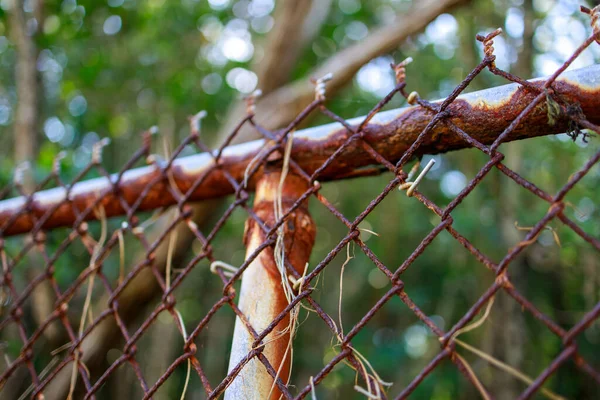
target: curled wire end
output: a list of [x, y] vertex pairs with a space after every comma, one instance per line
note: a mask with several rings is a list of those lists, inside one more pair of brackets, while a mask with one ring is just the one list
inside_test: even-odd
[[332, 72], [328, 73], [322, 77], [314, 81], [315, 85], [315, 100], [320, 101], [324, 101], [325, 99], [326, 87], [326, 82], [330, 81], [333, 77], [333, 76]]
[[476, 39], [481, 42], [486, 42], [492, 40], [497, 36], [503, 33], [503, 29], [501, 28], [497, 28], [497, 29], [485, 36], [478, 34], [476, 35]]
[[52, 173], [53, 172], [56, 176], [60, 171], [60, 166], [61, 162], [67, 155], [66, 151], [63, 150], [58, 153], [55, 157], [53, 161]]
[[497, 29], [485, 36], [481, 35], [476, 35], [476, 39], [482, 43], [484, 48], [484, 53], [486, 57], [492, 59], [491, 65], [495, 68], [495, 61], [494, 50], [493, 43], [494, 45], [493, 39], [499, 35], [503, 32], [502, 28], [497, 28]]
[[262, 97], [262, 90], [258, 89], [257, 89], [244, 98], [245, 102], [246, 100], [246, 111], [248, 115], [254, 115], [256, 111], [256, 101], [261, 95]]
[[591, 9], [584, 6], [580, 6], [581, 11], [591, 16], [591, 25], [597, 42], [600, 43], [600, 4]]
[[152, 144], [152, 136], [157, 135], [159, 132], [159, 127], [155, 125], [144, 131], [141, 133], [143, 147], [147, 153], [150, 149]]
[[190, 124], [190, 129], [193, 135], [194, 134], [198, 135], [200, 130], [201, 124], [201, 120], [207, 116], [207, 112], [205, 110], [201, 110], [193, 116], [189, 118]]
[[420, 96], [419, 96], [418, 92], [414, 91], [410, 93], [407, 98], [407, 102], [411, 105], [415, 105], [417, 102]]
[[100, 164], [102, 161], [102, 154], [103, 148], [110, 144], [111, 140], [107, 136], [94, 144], [92, 150], [92, 163], [95, 164]]
[[405, 82], [406, 76], [406, 66], [414, 61], [412, 57], [409, 57], [397, 64], [393, 64], [393, 63], [389, 66], [393, 69], [395, 74], [396, 82], [398, 84]]
[[22, 186], [24, 183], [25, 177], [25, 173], [31, 169], [31, 164], [29, 161], [25, 161], [21, 163], [15, 168], [13, 177], [13, 181], [16, 186]]

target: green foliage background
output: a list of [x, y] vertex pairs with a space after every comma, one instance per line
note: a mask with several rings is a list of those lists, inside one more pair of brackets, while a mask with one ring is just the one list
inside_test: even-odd
[[[59, 1], [45, 0], [42, 34], [37, 36], [43, 92], [39, 146], [35, 174], [38, 179], [50, 173], [53, 157], [60, 151], [67, 151], [60, 175], [68, 183], [89, 160], [91, 145], [101, 137], [110, 137], [113, 143], [106, 148], [103, 164], [108, 171], [117, 171], [141, 144], [139, 133], [157, 124], [170, 149], [188, 135], [187, 117], [203, 109], [209, 112], [202, 131], [209, 143], [226, 116], [227, 106], [242, 95], [227, 83], [227, 74], [234, 68], [251, 69], [251, 60], [211, 62], [207, 52], [215, 43], [212, 37], [236, 18], [252, 24], [252, 17], [238, 14], [249, 1], [159, 0]], [[600, 300], [598, 252], [567, 228], [554, 221], [552, 227], [560, 239], [560, 248], [548, 230], [510, 267], [518, 290], [567, 330]], [[455, 28], [441, 50], [429, 31], [411, 38], [390, 55], [395, 61], [411, 55], [416, 60], [408, 69], [408, 88], [431, 100], [445, 95], [478, 63], [482, 55], [473, 35], [508, 25], [510, 15], [519, 15], [524, 1], [477, 0], [453, 12]], [[404, 275], [407, 294], [445, 330], [450, 329], [493, 281], [494, 276], [444, 231]], [[389, 393], [396, 396], [440, 350], [437, 340], [399, 299], [394, 297], [352, 341], [385, 381], [394, 383]], [[508, 217], [521, 226], [533, 226], [549, 207], [495, 170], [452, 214], [456, 229], [493, 260], [498, 262], [516, 242], [507, 242], [500, 229]], [[367, 219], [364, 227], [379, 235], [363, 234], [370, 248], [391, 270], [397, 268], [439, 221], [423, 205], [401, 193], [392, 193]], [[596, 136], [586, 143], [561, 136], [534, 139], [502, 147], [507, 165], [552, 194], [599, 148]], [[358, 22], [370, 30], [384, 23], [386, 14], [405, 11], [411, 2], [399, 0], [336, 0], [315, 42], [304, 51], [292, 78], [307, 79], [307, 73], [336, 51], [354, 42], [348, 38], [349, 26]], [[506, 314], [496, 305], [484, 326], [460, 338], [502, 359], [506, 355], [496, 348], [506, 335], [518, 336], [519, 370], [535, 378], [561, 350], [561, 341], [527, 313], [520, 313], [513, 331], [508, 332]], [[578, 32], [590, 33], [587, 16], [578, 14], [575, 1], [535, 0], [532, 74], [540, 76], [550, 64], [563, 62], [569, 43], [578, 45]], [[16, 98], [14, 80], [15, 49], [9, 35], [8, 0], [0, 1], [0, 183], [9, 183], [13, 172], [11, 129]], [[348, 331], [390, 287], [369, 259], [358, 249], [351, 250], [356, 257], [346, 266], [342, 309], [344, 328]], [[303, 312], [295, 346], [293, 382], [301, 390], [337, 352], [333, 335], [315, 314]], [[419, 189], [440, 206], [449, 204], [461, 179], [471, 179], [488, 159], [473, 149], [436, 157], [438, 164]], [[150, 385], [180, 353], [182, 341], [170, 316], [163, 314], [138, 346], [139, 362]], [[203, 260], [176, 292], [177, 306], [189, 330], [193, 328], [221, 295], [222, 287]], [[234, 314], [224, 307], [197, 340], [199, 358], [213, 386], [226, 376]], [[391, 179], [390, 175], [326, 184], [322, 193], [349, 218], [357, 216]], [[600, 171], [597, 165], [567, 197], [573, 206], [566, 211], [587, 233], [600, 238], [599, 208]], [[451, 362], [445, 362], [413, 394], [416, 399], [474, 398], [477, 394]], [[314, 267], [348, 231], [345, 227], [315, 200], [310, 207], [318, 226], [317, 243], [309, 266]], [[214, 241], [215, 257], [237, 266], [243, 262], [244, 250], [241, 239], [246, 215], [238, 209]], [[365, 114], [381, 98], [354, 80], [327, 105], [345, 119]], [[598, 390], [593, 381], [568, 362], [549, 381], [547, 387], [569, 398], [592, 398]], [[313, 296], [335, 318], [338, 314], [340, 267], [345, 259], [345, 250], [325, 271]], [[354, 390], [354, 370], [339, 365], [317, 389], [317, 398], [361, 398]], [[75, 245], [56, 262], [56, 276], [63, 291], [74, 281], [89, 261], [82, 245]], [[125, 364], [101, 391], [102, 396], [139, 397], [142, 393], [131, 368]], [[588, 362], [599, 369], [600, 324], [594, 323], [576, 342]], [[493, 386], [507, 376], [471, 353], [461, 351], [484, 384]], [[503, 67], [516, 72], [523, 40], [504, 34], [501, 47]], [[182, 390], [186, 372], [184, 364], [158, 392], [158, 398], [177, 398]], [[23, 260], [17, 267], [16, 285], [21, 289], [42, 269]], [[485, 71], [468, 90], [474, 90], [505, 83]], [[120, 270], [117, 251], [106, 260], [103, 271], [115, 281]], [[9, 359], [17, 357], [22, 344], [17, 338], [2, 337]], [[70, 231], [61, 228], [48, 236], [48, 251], [53, 252]], [[198, 378], [193, 372], [187, 398], [205, 396]], [[51, 359], [48, 349], [36, 349], [36, 367], [40, 372]], [[249, 28], [255, 57], [259, 57], [264, 34]], [[114, 15], [120, 17], [122, 27], [114, 34], [105, 34], [106, 20]], [[127, 267], [134, 266], [137, 242], [127, 237]], [[507, 217], [502, 211], [507, 195], [516, 196], [518, 207]], [[599, 61], [598, 45], [582, 58], [580, 66]], [[51, 142], [49, 121], [58, 122], [62, 140]], [[8, 254], [16, 254], [22, 245], [22, 237], [7, 241]], [[207, 92], [205, 76], [222, 83]], [[120, 345], [116, 342], [106, 361], [118, 358]], [[140, 310], [140, 318], [130, 329], [131, 333], [152, 310]], [[155, 139], [154, 152], [163, 153], [163, 139]], [[81, 290], [72, 301], [80, 306], [86, 294]], [[164, 360], [154, 358], [156, 346], [163, 347]], [[108, 221], [112, 230], [120, 227], [120, 219]], [[36, 328], [32, 317], [28, 316], [29, 335]], [[71, 306], [73, 321], [78, 321], [77, 306]], [[92, 223], [92, 234], [98, 238], [100, 227]], [[314, 125], [326, 122], [321, 116], [311, 121]], [[550, 28], [562, 23], [570, 29]], [[396, 98], [389, 107], [403, 105]], [[98, 286], [93, 298], [103, 295]], [[459, 182], [448, 180], [452, 172]]]

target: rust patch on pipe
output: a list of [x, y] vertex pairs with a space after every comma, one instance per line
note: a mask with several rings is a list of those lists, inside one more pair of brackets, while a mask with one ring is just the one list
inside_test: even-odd
[[[136, 211], [150, 210], [178, 203], [169, 189], [169, 174], [181, 193], [191, 192], [185, 199], [194, 201], [225, 196], [236, 191], [227, 176], [241, 182], [248, 165], [267, 144], [264, 139], [225, 148], [216, 163], [216, 152], [199, 154], [175, 160], [166, 172], [155, 166], [126, 171], [117, 183], [117, 175], [76, 183], [69, 192], [69, 201], [65, 201], [68, 191], [63, 187], [37, 192], [28, 203], [26, 196], [0, 201], [0, 232], [4, 237], [30, 231], [38, 223], [44, 229], [73, 225], [79, 215], [85, 211], [84, 220], [96, 219], [90, 207], [99, 201], [108, 217], [125, 214], [124, 202], [129, 206], [137, 205]], [[491, 144], [532, 101], [538, 94], [517, 84], [511, 84], [461, 95], [447, 107], [448, 120], [485, 146]], [[436, 114], [419, 105], [380, 113], [363, 128], [363, 138], [374, 150], [393, 163], [398, 161]], [[338, 123], [296, 131], [291, 158], [308, 174], [312, 174], [327, 161], [352, 133]], [[582, 114], [591, 124], [600, 124], [600, 64], [586, 68], [566, 72], [552, 84], [552, 89], [565, 103], [580, 106]], [[510, 141], [565, 132], [569, 129], [569, 115], [559, 115], [554, 124], [549, 125], [546, 102], [542, 101], [504, 140]], [[354, 141], [317, 177], [321, 181], [335, 180], [354, 175], [362, 168], [378, 164], [358, 141]], [[441, 121], [431, 131], [414, 155], [435, 154], [472, 147]], [[252, 189], [264, 172], [260, 169], [248, 183], [248, 190]], [[531, 80], [531, 87], [543, 88], [545, 80]], [[347, 121], [353, 128], [357, 128], [362, 120], [358, 118]], [[201, 184], [194, 186], [200, 178]]]
[[[267, 246], [243, 273], [238, 306], [258, 335], [265, 330], [271, 323], [288, 305], [282, 284], [282, 278], [275, 260], [273, 248]], [[284, 242], [286, 259], [299, 274], [303, 273], [315, 241], [316, 229], [305, 202], [291, 213], [284, 223]], [[274, 384], [274, 380], [260, 360], [255, 357], [246, 364], [225, 392], [225, 399], [267, 399], [270, 392], [272, 399], [279, 399], [281, 394], [279, 390]], [[286, 352], [290, 339], [289, 327], [290, 317], [288, 313], [264, 339], [265, 346], [263, 352], [275, 370], [280, 370], [279, 376], [283, 382], [287, 382], [290, 369], [291, 350]], [[281, 176], [281, 172], [270, 172], [263, 175], [257, 185], [254, 212], [269, 227], [276, 225], [274, 205]], [[240, 318], [236, 318], [235, 328], [229, 367], [230, 371], [253, 350], [254, 338]], [[288, 173], [282, 189], [282, 204], [284, 214], [308, 188], [306, 180]], [[247, 221], [244, 241], [248, 257], [267, 239], [264, 231], [256, 220], [250, 217]]]

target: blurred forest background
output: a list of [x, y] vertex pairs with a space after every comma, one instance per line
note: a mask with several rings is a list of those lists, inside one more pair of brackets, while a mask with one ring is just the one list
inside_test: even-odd
[[[161, 134], [154, 136], [153, 151], [164, 156], [189, 134], [188, 116], [207, 110], [201, 137], [216, 146], [243, 116], [241, 97], [260, 87], [264, 94], [257, 107], [258, 120], [270, 129], [284, 126], [312, 99], [314, 89], [308, 79], [332, 71], [335, 77], [328, 87], [328, 107], [346, 119], [366, 114], [395, 84], [389, 63], [410, 56], [416, 61], [408, 67], [408, 89], [430, 100], [446, 96], [484, 56], [474, 35], [502, 27], [505, 33], [494, 41], [498, 66], [525, 78], [550, 75], [590, 33], [589, 17], [579, 12], [579, 4], [594, 6], [588, 1], [554, 0], [297, 0], [0, 0], [0, 185], [8, 185], [18, 164], [30, 160], [29, 180], [39, 181], [51, 171], [54, 156], [64, 150], [60, 176], [68, 183], [90, 161], [92, 145], [105, 136], [113, 141], [104, 151], [103, 167], [116, 173], [141, 145], [141, 132], [156, 124]], [[600, 300], [600, 264], [597, 252], [566, 227], [552, 223], [561, 245], [548, 230], [508, 268], [518, 290], [567, 330]], [[495, 278], [445, 231], [403, 275], [408, 295], [445, 330], [454, 325]], [[514, 226], [534, 226], [549, 207], [494, 169], [453, 214], [456, 229], [496, 262], [526, 234]], [[394, 383], [389, 392], [397, 395], [440, 350], [437, 339], [398, 298], [393, 298], [353, 340], [353, 346], [367, 358], [383, 380]], [[485, 325], [460, 338], [535, 378], [561, 350], [561, 340], [500, 292]], [[502, 145], [507, 165], [552, 194], [599, 148], [596, 136], [586, 142], [559, 135]], [[392, 269], [400, 265], [438, 221], [431, 212], [415, 200], [401, 194], [388, 196], [361, 226], [379, 235], [362, 234], [370, 248]], [[358, 249], [346, 268], [342, 309], [344, 326], [349, 330], [389, 288], [389, 281]], [[321, 319], [304, 311], [296, 340], [292, 384], [301, 389], [336, 354], [335, 339]], [[466, 150], [441, 156], [419, 189], [439, 205], [447, 205], [489, 158], [477, 151]], [[146, 380], [151, 386], [181, 352], [183, 341], [170, 315], [163, 313], [139, 343], [137, 357]], [[235, 314], [224, 306], [197, 340], [198, 356], [213, 386], [226, 376]], [[174, 295], [186, 326], [193, 329], [222, 293], [222, 286], [203, 260]], [[357, 216], [391, 179], [389, 175], [326, 184], [321, 192], [349, 218]], [[596, 166], [566, 198], [574, 206], [566, 211], [588, 233], [600, 238], [600, 169]], [[445, 362], [412, 394], [415, 399], [475, 398], [478, 394], [451, 362]], [[237, 266], [244, 261], [242, 234], [246, 215], [239, 208], [214, 240], [215, 257]], [[319, 229], [310, 265], [315, 266], [347, 232], [347, 228], [316, 201], [310, 207]], [[471, 353], [463, 352], [479, 378], [500, 399], [514, 399], [526, 386]], [[598, 398], [595, 383], [568, 361], [545, 386], [568, 398]], [[338, 316], [340, 265], [345, 261], [345, 250], [325, 271], [313, 295], [331, 316]], [[316, 388], [317, 399], [364, 397], [354, 391], [354, 370], [341, 364]], [[75, 243], [55, 264], [55, 277], [65, 290], [90, 262], [83, 245]], [[142, 398], [133, 369], [125, 363], [100, 391], [101, 398]], [[142, 281], [126, 315], [132, 333], [152, 310], [160, 298], [154, 285]], [[25, 304], [28, 335], [50, 314], [54, 300], [50, 289], [40, 285]], [[96, 374], [121, 355], [120, 333], [108, 328], [99, 337], [91, 367]], [[52, 323], [34, 349], [37, 372], [53, 360], [51, 351], [69, 342], [61, 326]], [[578, 339], [579, 350], [594, 367], [600, 368], [600, 324], [595, 323]], [[15, 284], [21, 291], [29, 280], [43, 272], [44, 264], [32, 254], [16, 266]], [[28, 371], [22, 367], [0, 392], [0, 398], [16, 399], [30, 384]], [[155, 398], [179, 398], [186, 374], [185, 363], [162, 386]], [[22, 345], [12, 327], [1, 334], [3, 359], [15, 360]], [[180, 234], [176, 265], [184, 265], [198, 250], [199, 244]], [[140, 245], [129, 234], [126, 240], [126, 269], [140, 260]], [[600, 46], [592, 45], [572, 66], [578, 68], [600, 61]], [[468, 89], [476, 90], [506, 83], [486, 71]], [[69, 316], [77, 326], [86, 290], [79, 290], [71, 301]], [[103, 270], [115, 283], [119, 275], [119, 255], [117, 250], [104, 263]], [[192, 372], [187, 398], [202, 398], [206, 395], [197, 376]], [[51, 254], [70, 231], [62, 228], [48, 236], [47, 248]], [[107, 306], [101, 284], [94, 289], [94, 316]], [[12, 238], [6, 242], [7, 253], [17, 254], [24, 238]], [[111, 231], [120, 227], [121, 219], [108, 220]], [[93, 237], [99, 237], [99, 223], [90, 226]], [[309, 124], [329, 122], [323, 117], [316, 117]], [[206, 220], [203, 229], [209, 231], [215, 221]], [[399, 96], [388, 107], [403, 106]], [[243, 138], [251, 140], [253, 133], [244, 131]], [[197, 151], [191, 146], [182, 156]], [[93, 170], [85, 178], [99, 175]]]

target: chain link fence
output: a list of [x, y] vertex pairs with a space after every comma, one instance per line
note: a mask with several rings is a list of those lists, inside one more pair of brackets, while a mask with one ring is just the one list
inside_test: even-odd
[[[192, 380], [200, 383], [207, 398], [307, 398], [319, 398], [319, 388], [341, 364], [356, 376], [343, 384], [367, 398], [406, 398], [443, 365], [451, 364], [483, 399], [493, 396], [464, 354], [473, 354], [523, 382], [522, 400], [538, 394], [551, 398], [563, 398], [543, 385], [567, 361], [597, 386], [600, 381], [595, 348], [579, 348], [577, 340], [600, 315], [600, 303], [595, 304], [580, 320], [565, 329], [514, 286], [509, 265], [539, 238], [552, 221], [559, 221], [595, 250], [600, 250], [600, 240], [585, 231], [564, 212], [570, 205], [564, 198], [600, 160], [599, 150], [553, 195], [506, 166], [499, 146], [507, 141], [564, 132], [582, 141], [600, 132], [600, 75], [598, 68], [564, 72], [582, 52], [599, 40], [598, 8], [591, 10], [594, 32], [551, 77], [530, 82], [496, 68], [492, 43], [499, 30], [479, 39], [484, 47], [485, 57], [443, 102], [430, 102], [407, 90], [407, 61], [393, 66], [398, 85], [365, 118], [348, 122], [325, 107], [327, 76], [316, 81], [315, 100], [286, 128], [272, 133], [254, 122], [254, 95], [248, 99], [248, 115], [217, 150], [211, 150], [200, 138], [200, 114], [190, 119], [191, 133], [166, 160], [150, 153], [152, 131], [144, 134], [144, 144], [118, 174], [110, 175], [102, 166], [102, 141], [97, 144], [91, 162], [70, 184], [60, 180], [60, 156], [54, 171], [30, 193], [24, 187], [21, 169], [17, 171], [13, 185], [4, 189], [0, 203], [1, 321], [4, 361], [0, 381], [4, 392], [18, 386], [21, 398], [105, 397], [106, 382], [125, 373], [139, 383], [144, 399], [156, 396], [177, 370], [184, 377], [183, 396]], [[497, 262], [460, 233], [451, 214], [495, 169], [547, 205], [547, 213]], [[445, 330], [436, 318], [422, 309], [403, 277], [442, 231], [448, 234], [487, 270], [493, 282], [454, 324]], [[400, 299], [403, 312], [408, 310], [439, 341], [440, 349], [404, 387], [388, 386], [356, 342], [363, 331], [393, 299]], [[529, 376], [458, 338], [487, 322], [496, 294], [503, 292], [563, 343], [560, 352], [549, 356], [537, 376]], [[361, 224], [387, 197], [407, 195], [430, 210], [436, 224], [400, 265], [388, 265], [366, 244], [365, 235], [376, 234]], [[344, 260], [341, 273], [352, 256], [350, 248], [363, 253], [386, 278], [387, 290], [352, 327], [342, 327], [341, 278], [339, 305], [320, 304], [318, 280], [339, 255]], [[432, 165], [431, 161], [421, 172], [418, 161], [407, 174], [407, 164], [424, 155], [475, 147], [489, 160], [445, 208], [430, 199], [417, 187]], [[386, 187], [353, 219], [347, 217], [322, 193], [327, 181], [384, 174]], [[294, 361], [291, 336], [318, 324], [328, 328], [332, 353], [319, 370], [303, 371], [289, 378]], [[176, 291], [202, 269], [210, 268], [222, 285], [211, 294], [209, 307], [196, 307], [201, 315], [193, 322], [182, 316]], [[346, 233], [324, 257], [307, 263], [318, 231], [307, 210], [324, 209], [343, 225]], [[166, 361], [144, 358], [141, 353], [151, 351], [143, 341], [164, 321], [176, 327], [184, 341], [178, 355]], [[228, 356], [211, 352], [212, 343], [200, 338], [223, 324], [222, 310], [232, 310], [237, 320], [228, 370], [212, 371], [210, 363]], [[239, 266], [217, 252], [222, 231], [234, 232], [241, 241], [243, 231], [231, 220], [242, 214], [247, 219], [245, 232], [246, 256]], [[509, 86], [458, 97], [484, 70], [514, 83]], [[87, 265], [69, 266], [78, 273], [65, 285], [56, 266], [69, 252], [87, 260]], [[230, 147], [241, 126], [252, 126], [264, 140]], [[299, 131], [302, 122], [316, 112], [332, 120], [335, 124]], [[381, 111], [394, 96], [403, 96], [412, 107], [397, 111]], [[151, 381], [142, 367], [151, 361], [164, 366]], [[178, 156], [190, 144], [201, 154], [189, 157]], [[323, 359], [323, 354], [302, 355], [303, 348], [295, 346], [296, 357]], [[303, 323], [300, 310], [319, 316]], [[228, 203], [224, 210], [209, 200], [217, 197]], [[134, 249], [144, 255], [128, 262]], [[230, 345], [232, 335], [217, 339]], [[62, 346], [52, 347], [57, 337], [62, 338]], [[101, 177], [86, 181], [90, 172]], [[230, 329], [234, 316], [227, 313]], [[148, 314], [140, 304], [151, 305]], [[133, 168], [144, 161], [151, 165]]]

